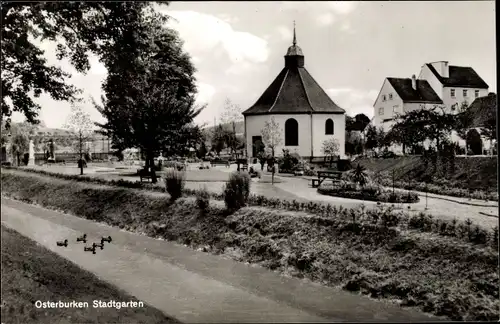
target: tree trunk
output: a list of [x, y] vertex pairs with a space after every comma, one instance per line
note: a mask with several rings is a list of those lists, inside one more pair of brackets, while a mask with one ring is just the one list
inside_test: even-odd
[[272, 148], [272, 185], [274, 185], [274, 179], [275, 167], [274, 163], [275, 165], [274, 152], [274, 148]]
[[83, 175], [83, 158], [82, 139], [82, 135], [80, 131], [79, 138], [79, 143], [80, 159], [80, 175]]
[[157, 183], [157, 178], [155, 169], [154, 160], [154, 156], [152, 153], [150, 156], [151, 178], [153, 184]]
[[20, 166], [20, 152], [16, 152], [17, 158], [17, 166]]

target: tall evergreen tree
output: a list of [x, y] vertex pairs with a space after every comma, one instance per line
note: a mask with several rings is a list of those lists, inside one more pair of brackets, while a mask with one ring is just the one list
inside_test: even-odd
[[[102, 105], [95, 103], [96, 107], [107, 120], [105, 124], [99, 124], [103, 133], [111, 137], [118, 147], [124, 148], [139, 147], [146, 157], [146, 168], [153, 165], [154, 157], [166, 149], [174, 147], [176, 143], [186, 144], [201, 140], [201, 130], [192, 122], [204, 107], [195, 108], [195, 96], [196, 90], [194, 74], [195, 70], [188, 55], [182, 51], [182, 43], [175, 31], [163, 27], [160, 21], [145, 19], [140, 24], [146, 32], [142, 33], [130, 32], [130, 41], [124, 44], [117, 44], [113, 56], [107, 61], [108, 75], [103, 86], [106, 96], [102, 98]], [[152, 181], [157, 181], [153, 166]]]

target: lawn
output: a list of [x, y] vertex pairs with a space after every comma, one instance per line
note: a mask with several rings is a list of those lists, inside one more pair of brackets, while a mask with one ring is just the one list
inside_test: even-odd
[[[9, 323], [120, 323], [179, 323], [178, 321], [168, 317], [158, 310], [147, 305], [141, 308], [92, 308], [92, 300], [138, 301], [137, 299], [100, 280], [90, 273], [14, 231], [1, 226], [1, 268], [2, 323]], [[89, 303], [89, 308], [60, 308], [40, 309], [35, 307], [34, 301], [48, 301], [53, 302], [74, 300]]]
[[[221, 193], [226, 182], [229, 178], [230, 173], [235, 170], [233, 165], [231, 171], [227, 170], [223, 171], [219, 169], [225, 167], [216, 167], [209, 169], [202, 170], [196, 169], [197, 164], [191, 164], [190, 168], [186, 172], [186, 189], [200, 189], [204, 187], [209, 191], [215, 193]], [[251, 193], [258, 195], [263, 195], [267, 197], [273, 197], [283, 199], [306, 201], [291, 193], [272, 185], [270, 175], [263, 175], [261, 180], [256, 178], [252, 184]], [[122, 179], [130, 181], [139, 181], [139, 176], [135, 174], [136, 167], [124, 170], [122, 169], [109, 170], [103, 169], [104, 172], [95, 172], [96, 168], [90, 166], [83, 171], [85, 176], [102, 178], [108, 180], [118, 180]], [[76, 166], [50, 165], [52, 166], [34, 167], [33, 169], [46, 171], [51, 173], [74, 174], [80, 174], [80, 170]], [[156, 186], [164, 187], [165, 185], [163, 181], [159, 181]], [[275, 183], [282, 183], [279, 179], [275, 178]], [[159, 175], [164, 171], [158, 173]]]

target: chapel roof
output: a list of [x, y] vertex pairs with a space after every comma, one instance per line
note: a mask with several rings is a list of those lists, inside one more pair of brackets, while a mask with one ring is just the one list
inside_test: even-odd
[[295, 27], [294, 32], [293, 44], [289, 47], [285, 56], [285, 66], [253, 106], [243, 112], [243, 115], [284, 114], [324, 113], [339, 114], [344, 114], [345, 110], [336, 105], [332, 100], [304, 67], [304, 56], [301, 49], [297, 44], [296, 40]]

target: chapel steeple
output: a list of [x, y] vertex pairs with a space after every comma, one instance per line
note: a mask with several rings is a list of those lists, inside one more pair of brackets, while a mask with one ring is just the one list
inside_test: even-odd
[[304, 67], [304, 56], [302, 52], [302, 49], [297, 45], [296, 32], [295, 26], [295, 22], [294, 20], [293, 37], [293, 41], [292, 46], [289, 47], [285, 56], [285, 67], [289, 68], [298, 67]]

